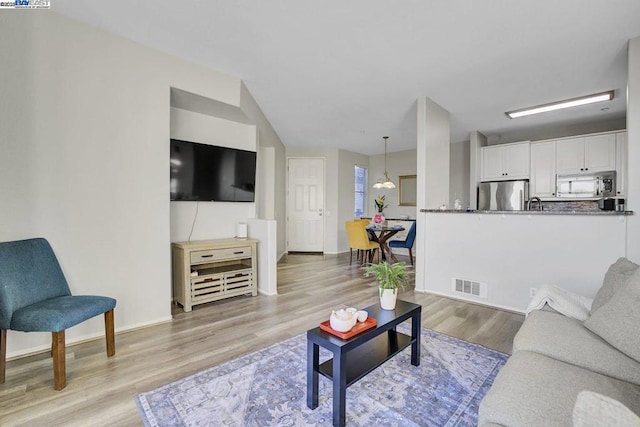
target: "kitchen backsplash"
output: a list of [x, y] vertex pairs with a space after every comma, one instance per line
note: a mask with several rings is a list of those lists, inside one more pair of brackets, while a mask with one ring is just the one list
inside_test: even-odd
[[[557, 202], [547, 201], [543, 202], [543, 206], [544, 210], [553, 211], [600, 211], [597, 200], [595, 201], [590, 200], [588, 201], [561, 201]], [[535, 202], [532, 206], [532, 210], [536, 206]]]

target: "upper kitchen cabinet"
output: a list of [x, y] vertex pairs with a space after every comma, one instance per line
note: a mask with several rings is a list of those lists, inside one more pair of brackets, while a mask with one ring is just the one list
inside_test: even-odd
[[626, 196], [627, 164], [627, 132], [619, 132], [615, 134], [616, 144], [616, 173], [617, 171], [616, 184], [617, 194], [621, 196]]
[[529, 172], [530, 162], [529, 160], [530, 142], [520, 142], [516, 143], [491, 146], [481, 148], [481, 181], [488, 181], [529, 179]]
[[591, 173], [616, 169], [616, 138], [614, 133], [612, 133], [558, 140], [556, 144], [556, 170], [557, 174], [572, 174]]
[[535, 196], [543, 198], [555, 197], [556, 185], [556, 141], [546, 141], [548, 142], [531, 143], [530, 192], [530, 196]]

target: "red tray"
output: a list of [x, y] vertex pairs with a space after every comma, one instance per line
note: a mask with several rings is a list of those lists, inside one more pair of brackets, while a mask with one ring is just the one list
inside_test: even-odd
[[345, 332], [340, 332], [335, 330], [331, 328], [329, 320], [325, 321], [320, 324], [320, 329], [336, 336], [343, 339], [348, 339], [356, 335], [374, 327], [378, 324], [375, 318], [369, 316], [364, 322], [357, 322], [355, 326], [349, 331]]

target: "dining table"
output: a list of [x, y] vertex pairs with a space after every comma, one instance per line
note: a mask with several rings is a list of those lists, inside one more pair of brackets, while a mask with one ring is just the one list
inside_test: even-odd
[[387, 243], [390, 238], [399, 232], [405, 230], [404, 226], [398, 225], [388, 226], [375, 224], [371, 224], [365, 227], [370, 237], [370, 240], [379, 243], [382, 257], [382, 261], [387, 261], [388, 258], [394, 263], [398, 262], [397, 258], [393, 253]]

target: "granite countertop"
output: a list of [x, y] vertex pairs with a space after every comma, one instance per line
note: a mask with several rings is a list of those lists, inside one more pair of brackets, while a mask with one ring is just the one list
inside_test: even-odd
[[507, 211], [485, 210], [463, 210], [443, 209], [445, 210], [437, 209], [420, 209], [420, 212], [433, 213], [447, 213], [470, 214], [499, 214], [522, 215], [578, 215], [601, 216], [610, 216], [633, 215], [634, 211], [621, 211], [623, 212], [615, 211], [587, 211], [567, 210], [563, 211], [559, 210], [553, 211], [552, 210], [542, 211], [535, 210], [529, 211]]
[[[385, 217], [385, 220], [398, 221], [416, 221], [416, 219], [414, 218], [393, 218]], [[367, 219], [371, 220], [373, 218], [371, 217], [360, 217], [363, 219]]]

